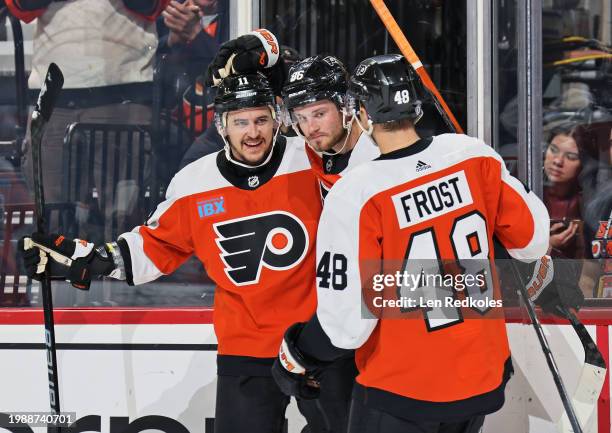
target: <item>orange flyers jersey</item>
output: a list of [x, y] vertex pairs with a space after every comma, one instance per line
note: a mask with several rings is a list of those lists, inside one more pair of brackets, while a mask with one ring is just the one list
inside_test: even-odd
[[[409, 408], [420, 410], [435, 402], [437, 413], [447, 406], [466, 417], [472, 409], [477, 413], [493, 412], [503, 401], [503, 389], [511, 368], [510, 355], [502, 311], [495, 317], [488, 308], [469, 312], [474, 308], [445, 306], [444, 314], [436, 316], [438, 306], [407, 308], [404, 316], [385, 317], [396, 312], [393, 307], [377, 316], [369, 294], [374, 273], [389, 274], [395, 271], [412, 269], [415, 275], [428, 264], [438, 266], [443, 260], [470, 259], [493, 259], [493, 236], [497, 237], [514, 258], [531, 261], [545, 254], [548, 246], [549, 218], [543, 203], [517, 180], [509, 175], [501, 158], [494, 150], [477, 139], [462, 135], [445, 134], [418, 141], [409, 147], [383, 155], [352, 170], [335, 184], [326, 199], [318, 230], [317, 253], [318, 318], [322, 327], [335, 346], [346, 349], [357, 348], [358, 387], [368, 390], [368, 401], [376, 401], [374, 394], [379, 393], [380, 401], [396, 398], [412, 404]], [[393, 299], [398, 299], [406, 283], [389, 283]], [[497, 290], [492, 282], [484, 287], [488, 290]], [[484, 295], [479, 287], [478, 293], [469, 293], [477, 298]], [[456, 285], [448, 291], [456, 292]]]
[[214, 321], [219, 355], [232, 355], [271, 359], [276, 355], [285, 330], [296, 321], [306, 321], [315, 313], [316, 301], [313, 270], [315, 266], [315, 237], [321, 209], [317, 179], [310, 168], [302, 140], [279, 137], [270, 162], [260, 169], [245, 169], [228, 162], [223, 151], [206, 156], [190, 164], [175, 175], [168, 189], [166, 200], [159, 205], [146, 224], [120, 236], [129, 246], [131, 277], [134, 284], [142, 284], [174, 271], [191, 255], [195, 255], [203, 264], [210, 278], [216, 283]]
[[352, 150], [341, 154], [333, 155], [320, 154], [314, 151], [310, 146], [306, 146], [306, 151], [313, 170], [319, 179], [322, 199], [324, 200], [329, 191], [338, 179], [348, 171], [360, 164], [364, 162], [371, 161], [380, 155], [378, 147], [367, 134], [362, 133]]

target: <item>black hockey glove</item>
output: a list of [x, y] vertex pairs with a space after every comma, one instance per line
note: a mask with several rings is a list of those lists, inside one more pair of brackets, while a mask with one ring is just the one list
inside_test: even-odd
[[65, 280], [69, 282], [76, 288], [85, 290], [89, 289], [92, 278], [104, 275], [109, 275], [116, 267], [112, 257], [112, 249], [117, 247], [112, 244], [97, 247], [92, 243], [77, 239], [70, 239], [61, 235], [33, 233], [31, 237], [25, 237], [19, 240], [18, 248], [22, 255], [27, 275], [35, 280], [41, 280], [47, 267], [51, 278]]
[[306, 323], [296, 323], [287, 329], [279, 351], [279, 355], [275, 361], [272, 368], [272, 376], [283, 393], [289, 396], [293, 396], [303, 399], [314, 399], [318, 397], [320, 393], [320, 385], [316, 377], [318, 373], [327, 363], [322, 362], [307, 358], [299, 349], [296, 345], [299, 335], [305, 324]]
[[284, 72], [282, 60], [280, 56], [280, 46], [275, 36], [265, 29], [258, 29], [247, 34], [226, 42], [220, 46], [218, 53], [210, 64], [206, 76], [206, 86], [217, 86], [227, 75], [261, 72], [265, 74], [274, 88], [281, 89], [284, 79]]
[[527, 284], [527, 292], [530, 298], [535, 304], [540, 306], [544, 312], [564, 317], [563, 310], [568, 309], [574, 309], [578, 310], [584, 303], [584, 296], [578, 285], [579, 274], [581, 266], [578, 261], [572, 260], [557, 260], [553, 261], [550, 256], [544, 256], [536, 261], [531, 273], [529, 282]]

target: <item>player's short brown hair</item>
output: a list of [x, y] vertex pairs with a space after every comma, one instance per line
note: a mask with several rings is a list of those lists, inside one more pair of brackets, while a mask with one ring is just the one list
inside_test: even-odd
[[413, 127], [414, 127], [414, 122], [410, 119], [403, 119], [395, 121], [382, 123], [380, 125], [383, 131], [388, 132], [392, 132]]

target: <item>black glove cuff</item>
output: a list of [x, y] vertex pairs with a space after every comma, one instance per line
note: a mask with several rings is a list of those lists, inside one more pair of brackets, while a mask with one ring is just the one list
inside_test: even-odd
[[93, 256], [89, 263], [90, 268], [93, 275], [98, 276], [107, 276], [114, 270], [116, 266], [113, 259], [112, 253], [107, 249], [107, 245], [105, 244], [100, 246], [95, 247], [93, 251]]
[[105, 276], [109, 274], [116, 268], [111, 254], [107, 251], [105, 246], [98, 246], [93, 249], [90, 254], [85, 257], [80, 258], [73, 261], [68, 273], [68, 279], [74, 287], [84, 290], [88, 290], [91, 284], [91, 280], [100, 276]]
[[298, 342], [300, 335], [307, 323], [298, 322], [289, 327], [286, 332], [284, 338], [291, 355], [307, 372], [311, 372], [323, 368], [329, 364], [329, 362], [321, 361], [306, 354], [298, 347]]

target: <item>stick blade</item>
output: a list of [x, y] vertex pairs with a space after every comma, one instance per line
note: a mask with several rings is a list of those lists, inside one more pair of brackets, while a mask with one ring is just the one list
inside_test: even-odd
[[[586, 363], [583, 368], [577, 388], [572, 396], [572, 403], [581, 427], [586, 429], [596, 406], [600, 394], [604, 384], [606, 373], [606, 368]], [[574, 431], [570, 423], [566, 412], [564, 411], [557, 424], [559, 432], [564, 433], [573, 433]]]
[[64, 77], [59, 67], [55, 63], [51, 63], [48, 68], [47, 73], [43, 82], [36, 106], [34, 111], [38, 111], [45, 121], [49, 120], [53, 111], [56, 101], [62, 89], [64, 82]]

